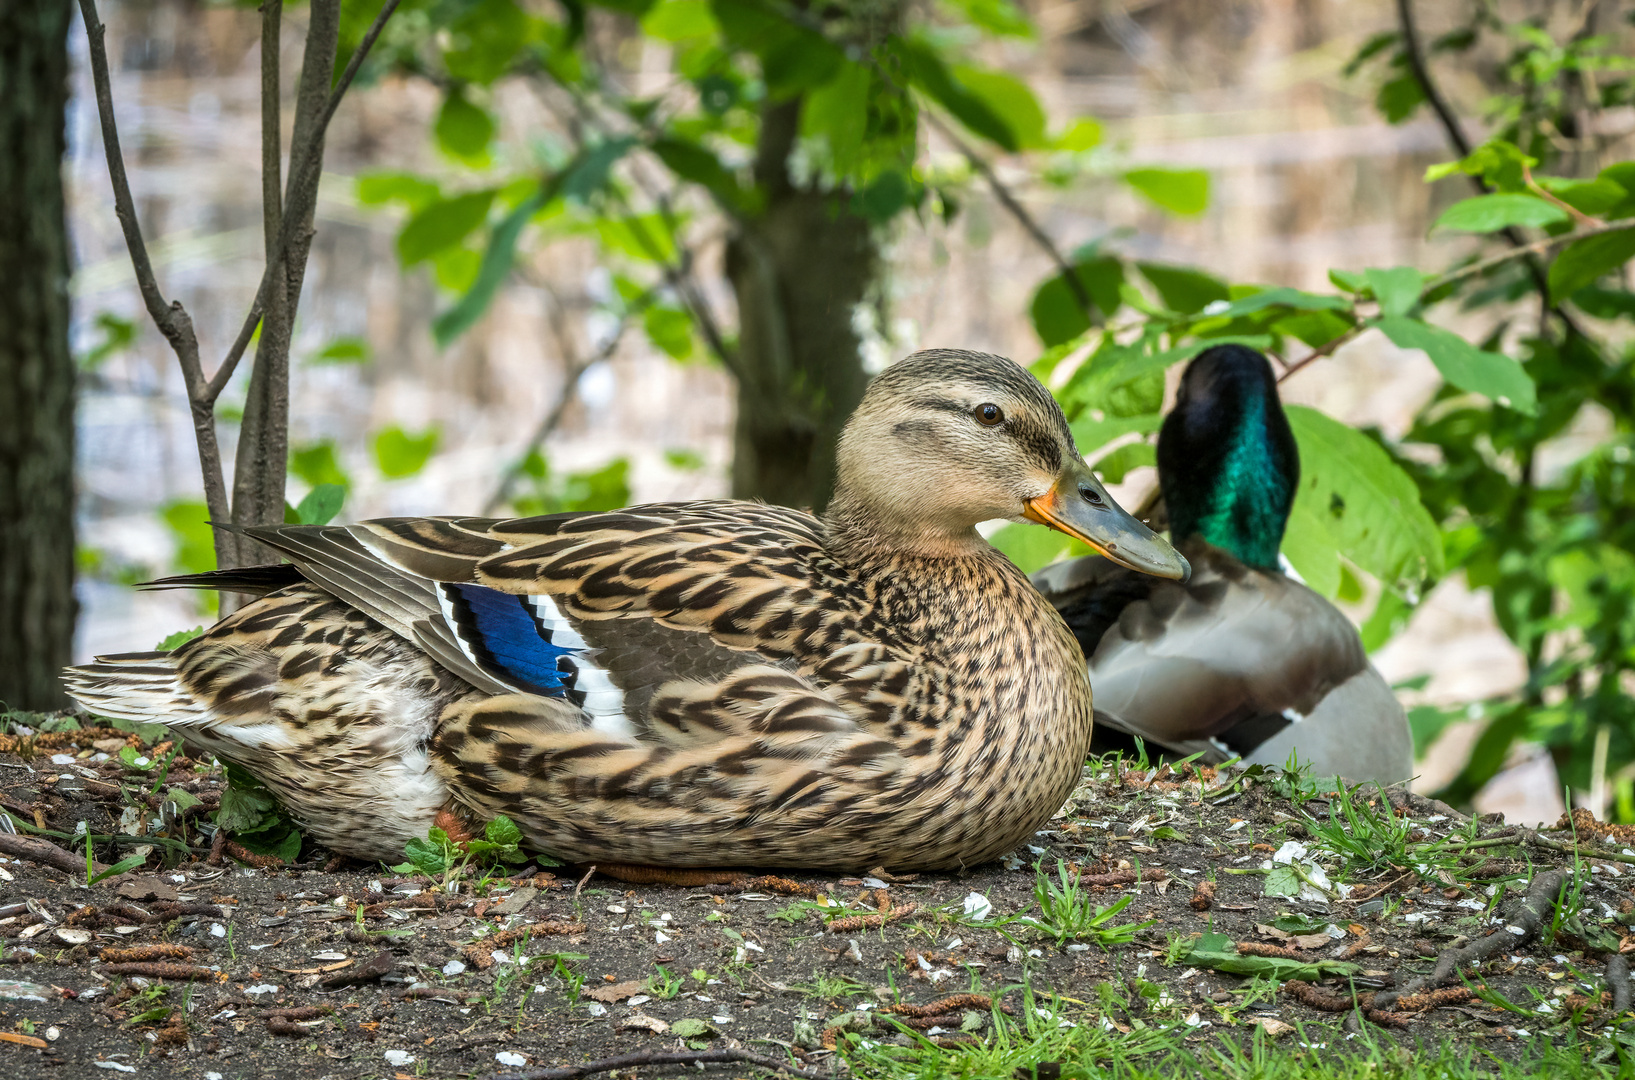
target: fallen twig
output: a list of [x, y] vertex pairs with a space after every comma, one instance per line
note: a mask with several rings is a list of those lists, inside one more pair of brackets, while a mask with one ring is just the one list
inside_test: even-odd
[[[26, 859], [46, 865], [77, 877], [87, 871], [87, 863], [83, 854], [74, 854], [44, 839], [0, 832], [0, 853], [13, 857]], [[93, 861], [90, 866], [92, 877], [107, 870], [107, 866]]]
[[[1536, 933], [1553, 907], [1565, 880], [1564, 872], [1551, 870], [1536, 875], [1511, 921], [1492, 933], [1460, 947], [1444, 950], [1430, 974], [1410, 982], [1397, 991], [1382, 993], [1376, 997], [1376, 1007], [1393, 1008], [1399, 1000], [1424, 990], [1434, 990], [1453, 980], [1460, 969], [1467, 965], [1482, 961], [1508, 949], [1514, 949]], [[1520, 934], [1511, 933], [1510, 926], [1520, 930]]]
[[835, 934], [877, 929], [885, 925], [899, 921], [915, 913], [918, 909], [918, 904], [911, 902], [894, 909], [886, 914], [854, 915], [835, 919], [826, 924], [825, 931]]
[[1160, 869], [1148, 869], [1140, 872], [1139, 876], [1135, 870], [1123, 870], [1100, 874], [1080, 874], [1077, 879], [1078, 884], [1096, 886], [1110, 886], [1159, 881], [1169, 877], [1168, 871]]
[[621, 1055], [569, 1066], [490, 1074], [480, 1080], [571, 1080], [600, 1073], [639, 1067], [677, 1064], [692, 1066], [731, 1064], [747, 1064], [812, 1080], [827, 1080], [830, 1074], [796, 1067], [783, 1060], [741, 1049], [722, 1048], [696, 1051], [652, 1051]]
[[108, 974], [141, 976], [151, 978], [179, 980], [198, 980], [224, 982], [227, 978], [226, 973], [195, 965], [177, 963], [142, 962], [138, 963], [118, 963], [105, 966], [102, 970]]
[[153, 944], [127, 948], [107, 947], [100, 951], [100, 960], [105, 963], [138, 963], [163, 960], [187, 960], [192, 958], [194, 951], [191, 947], [177, 944]]
[[1627, 959], [1621, 954], [1615, 953], [1608, 958], [1605, 970], [1605, 980], [1611, 995], [1611, 1006], [1614, 1016], [1620, 1015], [1631, 1010], [1631, 997], [1630, 970]]

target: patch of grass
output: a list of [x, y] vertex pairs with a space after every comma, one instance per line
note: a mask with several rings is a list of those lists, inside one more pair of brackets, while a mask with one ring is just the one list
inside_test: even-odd
[[1139, 923], [1116, 923], [1114, 918], [1134, 900], [1134, 894], [1127, 894], [1111, 904], [1103, 906], [1095, 903], [1088, 887], [1082, 886], [1064, 861], [1058, 860], [1054, 876], [1047, 872], [1042, 861], [1035, 865], [1034, 906], [1039, 914], [1020, 913], [987, 918], [955, 917], [955, 921], [980, 929], [994, 929], [1013, 941], [1008, 927], [1025, 927], [1037, 932], [1060, 947], [1070, 941], [1089, 941], [1105, 948], [1133, 942], [1136, 933], [1154, 924], [1150, 921]]
[[675, 998], [685, 986], [685, 976], [671, 973], [664, 965], [659, 965], [647, 981], [648, 991], [653, 997], [666, 1000]]

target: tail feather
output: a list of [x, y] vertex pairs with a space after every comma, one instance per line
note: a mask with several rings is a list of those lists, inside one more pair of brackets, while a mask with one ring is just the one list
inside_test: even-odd
[[205, 718], [205, 711], [180, 682], [170, 653], [155, 652], [99, 656], [94, 663], [65, 669], [62, 677], [68, 694], [93, 714], [142, 723], [157, 723], [174, 726], [198, 723]]

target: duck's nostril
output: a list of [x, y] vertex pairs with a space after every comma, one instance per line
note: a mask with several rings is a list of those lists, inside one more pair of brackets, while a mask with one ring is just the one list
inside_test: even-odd
[[1099, 506], [1103, 504], [1103, 499], [1099, 492], [1095, 489], [1086, 485], [1079, 488], [1081, 496], [1089, 503]]

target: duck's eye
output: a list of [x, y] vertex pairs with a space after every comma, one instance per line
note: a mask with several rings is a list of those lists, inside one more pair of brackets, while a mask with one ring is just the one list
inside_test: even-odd
[[1004, 420], [1004, 414], [1000, 407], [992, 403], [984, 403], [974, 408], [974, 415], [983, 426], [996, 426]]

